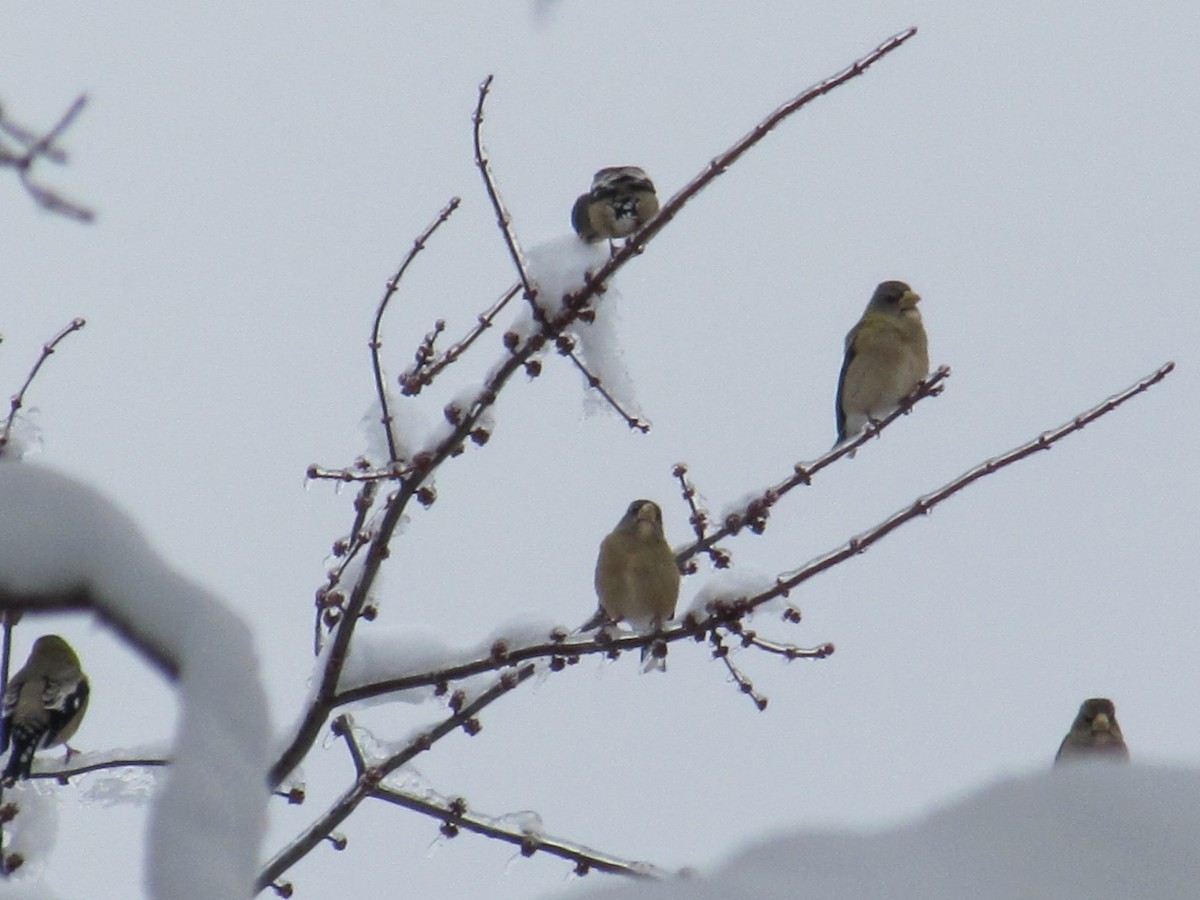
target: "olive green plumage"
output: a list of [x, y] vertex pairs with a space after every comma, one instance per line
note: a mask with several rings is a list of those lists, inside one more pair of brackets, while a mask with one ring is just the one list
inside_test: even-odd
[[[596, 565], [594, 582], [602, 615], [613, 622], [625, 621], [637, 629], [658, 628], [674, 616], [680, 585], [680, 574], [671, 549], [665, 537], [661, 510], [657, 504], [645, 499], [632, 502], [616, 527], [602, 540]], [[663, 668], [662, 659], [650, 658], [647, 647], [641, 655], [648, 667]]]
[[848, 333], [845, 340], [845, 357], [838, 384], [836, 402], [837, 444], [842, 443], [862, 431], [870, 421], [881, 419], [896, 408], [901, 400], [912, 392], [929, 371], [927, 337], [917, 305], [921, 298], [903, 281], [886, 281], [877, 287], [859, 322]]
[[1099, 761], [1126, 762], [1129, 758], [1129, 753], [1115, 715], [1115, 707], [1112, 701], [1106, 698], [1092, 698], [1083, 702], [1076, 717], [1061, 744], [1055, 758], [1055, 765], [1080, 761]]

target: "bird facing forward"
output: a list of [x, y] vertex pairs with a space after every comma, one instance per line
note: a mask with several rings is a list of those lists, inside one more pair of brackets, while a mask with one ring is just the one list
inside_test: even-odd
[[595, 174], [590, 191], [576, 199], [572, 212], [572, 226], [585, 242], [594, 243], [630, 235], [658, 212], [659, 204], [653, 183], [645, 171], [637, 166], [604, 167]]
[[1115, 716], [1115, 707], [1112, 701], [1106, 698], [1091, 698], [1083, 702], [1076, 717], [1061, 744], [1055, 758], [1055, 765], [1080, 761], [1098, 761], [1127, 762], [1130, 756]]
[[68, 643], [57, 635], [45, 635], [36, 640], [25, 666], [12, 677], [5, 692], [0, 720], [0, 753], [13, 745], [3, 779], [28, 778], [35, 750], [66, 743], [76, 732], [86, 711], [89, 694], [89, 682], [80, 667], [79, 659]]
[[[602, 540], [595, 570], [595, 587], [601, 611], [592, 620], [597, 624], [605, 617], [614, 622], [626, 621], [636, 628], [659, 627], [673, 617], [680, 587], [680, 574], [671, 549], [665, 537], [660, 506], [651, 501], [641, 499], [632, 501], [616, 528]], [[642, 650], [643, 669], [665, 670], [665, 660], [652, 654], [649, 646]]]
[[895, 409], [917, 386], [929, 371], [927, 337], [917, 305], [921, 298], [903, 281], [885, 281], [877, 287], [860, 320], [846, 336], [844, 361], [839, 378], [836, 401], [837, 445], [858, 434], [870, 421], [881, 419]]

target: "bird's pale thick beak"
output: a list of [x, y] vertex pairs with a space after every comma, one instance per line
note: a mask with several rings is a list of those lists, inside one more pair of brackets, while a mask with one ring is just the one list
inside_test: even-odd
[[655, 511], [654, 506], [648, 503], [641, 506], [638, 510], [636, 517], [639, 521], [653, 522], [655, 519]]
[[899, 301], [899, 305], [901, 309], [906, 310], [914, 308], [921, 299], [920, 295], [911, 290], [904, 292]]
[[1099, 713], [1094, 717], [1091, 728], [1093, 732], [1100, 731], [1108, 732], [1111, 731], [1111, 723], [1109, 717], [1104, 713]]

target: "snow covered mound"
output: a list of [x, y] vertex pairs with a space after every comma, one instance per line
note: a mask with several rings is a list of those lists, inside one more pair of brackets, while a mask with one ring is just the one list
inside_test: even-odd
[[674, 898], [692, 900], [791, 900], [798, 897], [827, 897], [842, 900], [1091, 900], [1166, 900], [1200, 896], [1200, 771], [1153, 767], [1083, 764], [997, 783], [948, 808], [901, 827], [873, 834], [804, 833], [768, 839], [740, 853], [713, 876], [664, 883], [628, 884], [585, 895], [590, 898]]

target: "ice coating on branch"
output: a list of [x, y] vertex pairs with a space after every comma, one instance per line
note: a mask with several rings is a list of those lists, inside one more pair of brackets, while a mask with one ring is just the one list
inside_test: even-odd
[[[390, 387], [385, 386], [391, 420], [392, 432], [398, 456], [405, 460], [410, 459], [417, 448], [426, 444], [432, 426], [427, 412], [415, 398], [405, 397]], [[382, 464], [389, 460], [389, 450], [382, 421], [382, 410], [377, 396], [370, 404], [360, 420], [359, 426], [363, 432], [365, 443], [365, 456], [375, 464]]]
[[[739, 568], [720, 571], [710, 577], [688, 606], [688, 611], [704, 615], [710, 611], [713, 605], [719, 602], [733, 602], [740, 599], [749, 599], [773, 589], [776, 585], [776, 576], [750, 568]], [[782, 608], [786, 601], [780, 596], [756, 608], [756, 612]]]

